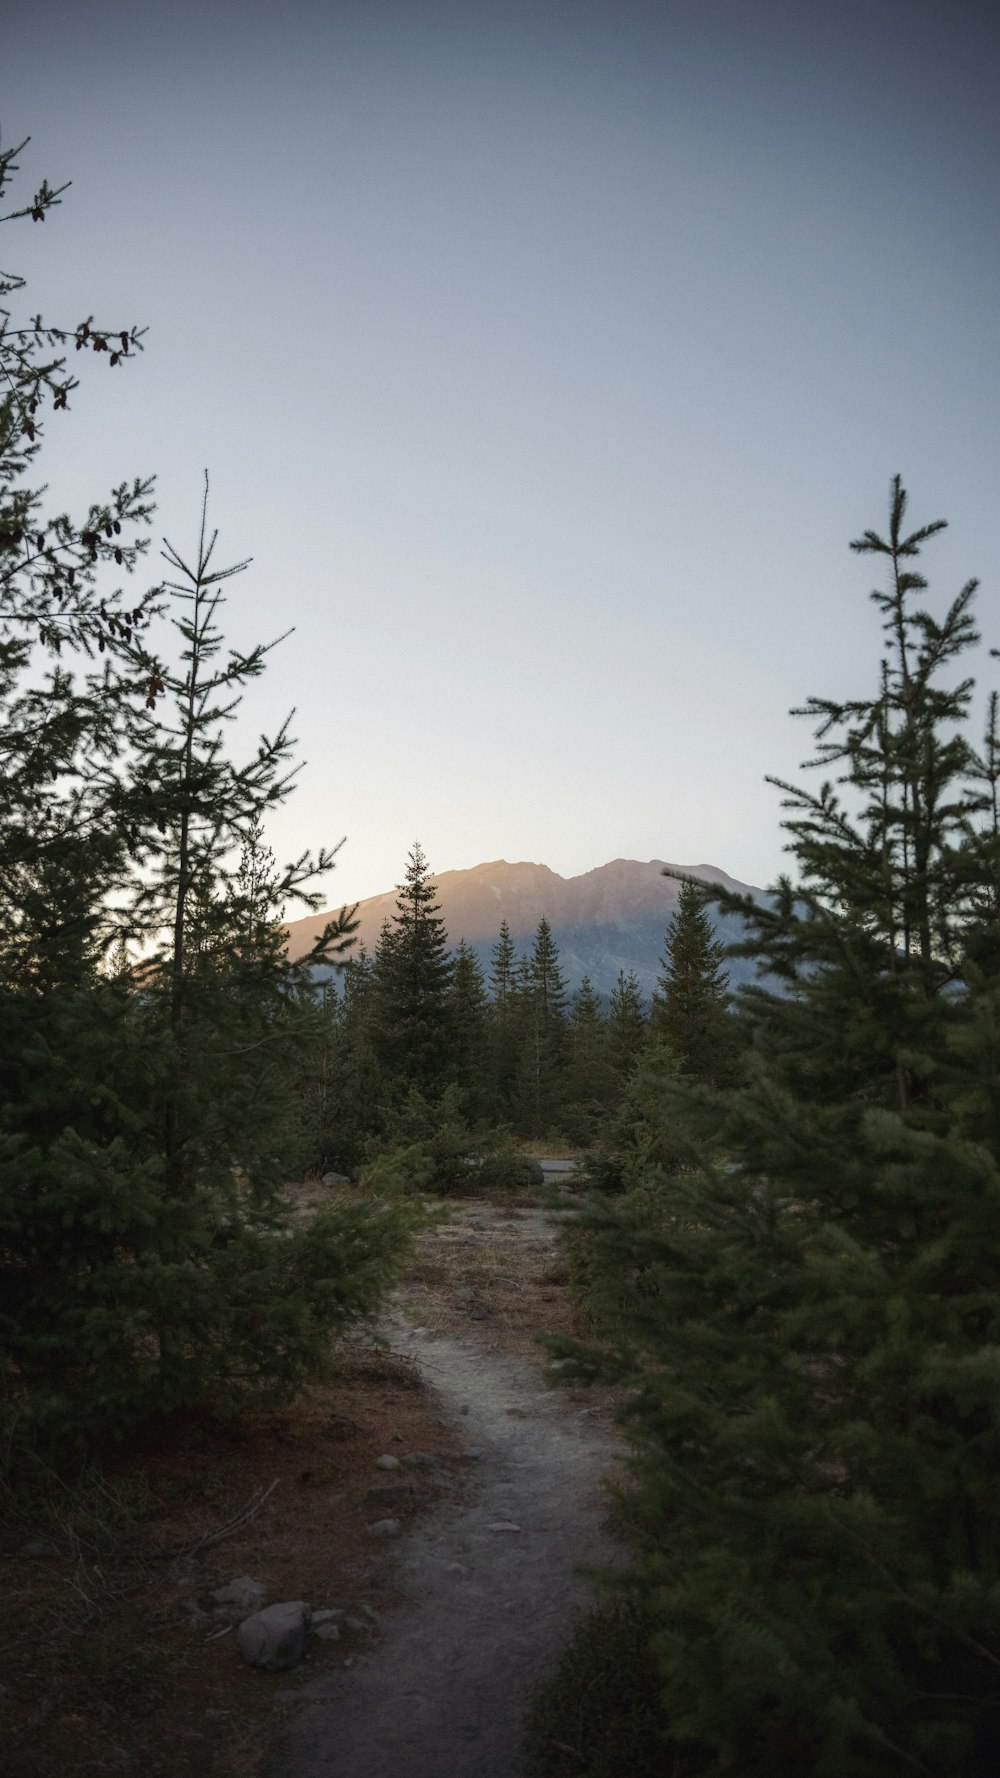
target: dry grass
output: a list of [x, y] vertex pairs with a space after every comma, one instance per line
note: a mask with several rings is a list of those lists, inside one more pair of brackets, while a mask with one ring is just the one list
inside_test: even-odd
[[422, 1235], [417, 1242], [417, 1253], [401, 1295], [407, 1317], [435, 1331], [451, 1333], [468, 1332], [477, 1310], [487, 1312], [476, 1328], [478, 1338], [490, 1349], [514, 1351], [524, 1356], [538, 1357], [538, 1335], [574, 1333], [573, 1312], [564, 1288], [568, 1274], [551, 1218], [534, 1202], [527, 1200], [512, 1204], [469, 1200], [456, 1207], [449, 1222]]

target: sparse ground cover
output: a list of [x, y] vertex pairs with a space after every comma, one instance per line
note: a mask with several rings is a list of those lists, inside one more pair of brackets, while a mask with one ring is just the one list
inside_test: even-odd
[[404, 1471], [412, 1493], [396, 1511], [404, 1526], [453, 1485], [456, 1436], [410, 1361], [361, 1338], [348, 1345], [337, 1382], [313, 1389], [287, 1412], [245, 1415], [229, 1422], [189, 1415], [160, 1430], [154, 1444], [106, 1458], [100, 1482], [53, 1494], [38, 1513], [8, 1513], [2, 1526], [6, 1634], [0, 1702], [2, 1766], [9, 1778], [64, 1778], [65, 1773], [142, 1773], [144, 1778], [244, 1778], [255, 1771], [283, 1710], [281, 1677], [246, 1668], [224, 1622], [212, 1610], [211, 1593], [245, 1575], [262, 1583], [268, 1601], [304, 1599], [315, 1608], [340, 1608], [364, 1628], [342, 1628], [340, 1642], [312, 1641], [306, 1665], [313, 1674], [353, 1658], [376, 1632], [374, 1618], [393, 1597], [391, 1554], [365, 1530], [384, 1510], [367, 1502], [368, 1489], [391, 1479], [376, 1468], [377, 1457], [423, 1449], [439, 1457], [440, 1467]]
[[[381, 1617], [398, 1603], [399, 1558], [429, 1507], [473, 1497], [479, 1483], [473, 1469], [458, 1459], [470, 1428], [422, 1379], [416, 1355], [434, 1334], [460, 1338], [487, 1368], [490, 1355], [526, 1358], [544, 1372], [537, 1334], [570, 1331], [572, 1319], [552, 1215], [527, 1198], [513, 1201], [462, 1200], [418, 1237], [414, 1262], [397, 1295], [387, 1345], [363, 1333], [345, 1344], [337, 1380], [312, 1390], [293, 1408], [220, 1422], [207, 1415], [179, 1416], [142, 1447], [106, 1455], [92, 1482], [7, 1504], [0, 1531], [5, 1577], [5, 1647], [0, 1683], [0, 1745], [8, 1778], [139, 1772], [147, 1778], [247, 1778], [257, 1773], [304, 1687], [355, 1663], [379, 1641]], [[312, 1641], [305, 1665], [290, 1675], [263, 1674], [246, 1666], [210, 1595], [242, 1575], [260, 1582], [268, 1600], [297, 1599], [338, 1612], [339, 1641]], [[405, 1467], [399, 1541], [374, 1541], [366, 1527], [386, 1510], [370, 1502], [369, 1489], [400, 1480], [377, 1469], [378, 1456], [429, 1452], [435, 1465]], [[593, 1390], [571, 1389], [566, 1414], [608, 1420], [612, 1403]], [[318, 1188], [302, 1188], [294, 1196], [303, 1217], [322, 1196]]]

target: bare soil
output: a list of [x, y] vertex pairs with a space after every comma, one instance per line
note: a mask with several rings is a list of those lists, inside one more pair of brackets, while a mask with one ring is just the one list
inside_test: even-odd
[[[347, 1346], [336, 1383], [313, 1389], [294, 1409], [221, 1423], [208, 1416], [178, 1419], [141, 1450], [106, 1455], [101, 1482], [66, 1496], [62, 1517], [0, 1523], [6, 1649], [0, 1674], [0, 1765], [9, 1778], [140, 1772], [148, 1778], [463, 1778], [514, 1778], [522, 1703], [539, 1667], [559, 1646], [586, 1591], [576, 1565], [615, 1559], [600, 1480], [615, 1460], [610, 1398], [591, 1390], [558, 1387], [534, 1341], [541, 1331], [570, 1331], [572, 1319], [552, 1215], [532, 1205], [463, 1201], [448, 1220], [420, 1237], [417, 1256], [380, 1339], [361, 1334]], [[210, 1592], [243, 1574], [262, 1582], [269, 1600], [305, 1598], [314, 1608], [339, 1608], [355, 1622], [336, 1642], [313, 1641], [303, 1667], [277, 1676], [248, 1668], [210, 1610]], [[387, 1511], [367, 1500], [368, 1488], [402, 1479], [413, 1489], [392, 1511], [403, 1527], [398, 1540], [374, 1540], [366, 1527]], [[436, 1463], [385, 1474], [377, 1457], [427, 1451]], [[50, 1537], [58, 1554], [30, 1555], [24, 1546]]]

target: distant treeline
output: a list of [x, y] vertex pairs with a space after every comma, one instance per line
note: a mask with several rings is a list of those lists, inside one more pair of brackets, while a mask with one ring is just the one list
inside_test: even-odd
[[448, 1114], [472, 1125], [507, 1126], [518, 1138], [590, 1144], [621, 1105], [641, 1064], [716, 1078], [728, 1047], [722, 948], [714, 941], [696, 884], [683, 884], [679, 909], [665, 933], [662, 973], [651, 1004], [644, 1000], [634, 973], [621, 971], [606, 1007], [587, 979], [569, 996], [548, 919], [542, 916], [529, 952], [518, 954], [506, 922], [502, 922], [486, 972], [465, 942], [452, 951], [423, 852], [417, 844], [410, 855], [394, 918], [386, 921], [372, 954], [362, 946], [326, 990], [329, 1038], [318, 1092], [321, 1164], [352, 1173], [398, 1126], [401, 1107], [415, 1096], [429, 1111], [447, 1100]]

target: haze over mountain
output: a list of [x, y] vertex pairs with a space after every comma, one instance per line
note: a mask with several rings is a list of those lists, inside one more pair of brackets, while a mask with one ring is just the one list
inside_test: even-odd
[[[435, 876], [436, 896], [452, 947], [464, 939], [488, 973], [490, 953], [505, 919], [519, 953], [530, 948], [541, 917], [547, 917], [560, 953], [561, 966], [570, 991], [576, 988], [586, 973], [599, 994], [609, 996], [620, 970], [634, 971], [645, 997], [651, 997], [659, 971], [667, 925], [679, 896], [680, 882], [663, 871], [679, 872], [758, 897], [763, 893], [711, 865], [668, 865], [661, 861], [615, 860], [567, 880], [542, 864], [499, 860]], [[396, 888], [358, 903], [358, 942], [373, 950], [384, 922], [394, 917]], [[330, 915], [316, 914], [288, 924], [290, 955], [294, 958], [307, 949]], [[750, 977], [753, 966], [739, 958], [728, 965], [733, 984]], [[713, 917], [721, 939], [732, 942], [738, 923]]]

